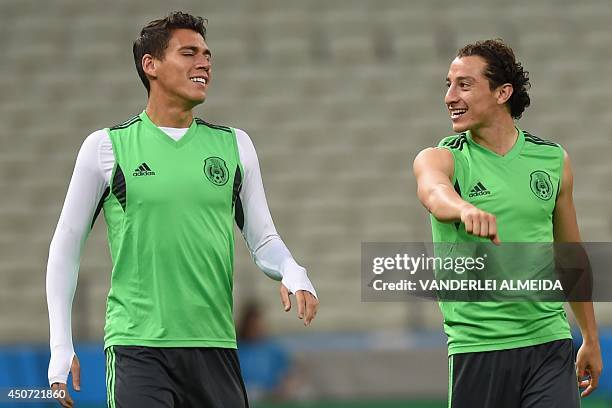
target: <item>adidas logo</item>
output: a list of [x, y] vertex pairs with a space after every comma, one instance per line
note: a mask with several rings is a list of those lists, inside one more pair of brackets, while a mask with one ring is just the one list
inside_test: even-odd
[[155, 172], [151, 170], [151, 169], [146, 163], [142, 163], [139, 167], [134, 170], [133, 176], [137, 177], [140, 176], [150, 176], [155, 175]]
[[470, 191], [470, 192], [468, 196], [471, 197], [482, 196], [491, 194], [491, 192], [480, 182], [478, 182]]

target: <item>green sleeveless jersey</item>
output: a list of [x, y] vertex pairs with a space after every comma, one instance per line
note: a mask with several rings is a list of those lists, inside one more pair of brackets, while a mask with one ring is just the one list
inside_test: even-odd
[[[469, 131], [443, 139], [438, 146], [450, 150], [454, 159], [454, 173], [452, 183], [462, 199], [496, 216], [499, 238], [503, 242], [534, 243], [553, 242], [553, 213], [560, 187], [563, 168], [563, 149], [557, 144], [543, 140], [519, 129], [516, 143], [505, 156], [501, 156], [474, 142]], [[448, 339], [449, 354], [507, 349], [534, 345], [571, 337], [568, 321], [561, 302], [442, 302], [440, 306], [444, 319], [444, 326]], [[455, 223], [443, 223], [431, 216], [433, 242], [454, 243], [488, 241], [490, 240], [468, 235], [463, 224]]]
[[209, 124], [196, 118], [182, 138], [176, 142], [151, 122], [146, 113], [142, 113], [123, 124], [107, 129], [110, 136], [115, 162], [108, 194], [103, 202], [113, 268], [107, 304], [105, 332], [105, 347], [116, 345], [134, 345], [158, 347], [213, 347], [236, 348], [235, 331], [233, 320], [233, 297], [234, 207], [241, 185], [243, 170], [240, 163], [235, 133], [232, 128]]

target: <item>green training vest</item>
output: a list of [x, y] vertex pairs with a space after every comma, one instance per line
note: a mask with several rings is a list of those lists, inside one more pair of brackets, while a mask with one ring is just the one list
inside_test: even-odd
[[[553, 213], [560, 187], [563, 168], [563, 150], [558, 144], [546, 141], [519, 129], [519, 134], [515, 145], [505, 156], [501, 156], [476, 143], [468, 132], [443, 139], [438, 146], [450, 150], [454, 159], [454, 172], [452, 183], [462, 198], [480, 209], [496, 216], [499, 237], [502, 242], [539, 243], [553, 242]], [[498, 350], [530, 346], [571, 337], [568, 321], [561, 302], [448, 302], [441, 301], [440, 306], [444, 319], [444, 326], [448, 339], [449, 354]], [[441, 223], [431, 216], [433, 241], [448, 243], [475, 242], [487, 242], [490, 240], [468, 235], [462, 223]]]
[[108, 129], [115, 159], [109, 190], [103, 204], [113, 265], [110, 290], [107, 302], [105, 333], [105, 347], [116, 345], [135, 345], [157, 347], [236, 347], [232, 297], [235, 205], [240, 190], [243, 171], [239, 159], [235, 134], [232, 128], [213, 125], [196, 118], [182, 138], [176, 141], [169, 137], [143, 113], [124, 123]]

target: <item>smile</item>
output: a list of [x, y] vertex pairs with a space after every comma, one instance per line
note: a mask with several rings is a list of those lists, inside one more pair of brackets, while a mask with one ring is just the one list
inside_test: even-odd
[[193, 77], [189, 79], [193, 82], [202, 83], [205, 85], [207, 84], [207, 78], [203, 77]]
[[457, 119], [467, 112], [467, 109], [449, 109], [450, 113], [451, 119]]

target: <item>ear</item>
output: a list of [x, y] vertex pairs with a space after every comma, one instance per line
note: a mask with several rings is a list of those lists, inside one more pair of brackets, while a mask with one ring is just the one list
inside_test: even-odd
[[144, 73], [149, 77], [155, 78], [157, 77], [156, 70], [156, 66], [154, 57], [150, 54], [144, 54], [141, 62]]
[[498, 87], [497, 92], [497, 103], [501, 105], [505, 104], [510, 98], [513, 93], [513, 86], [509, 82]]

